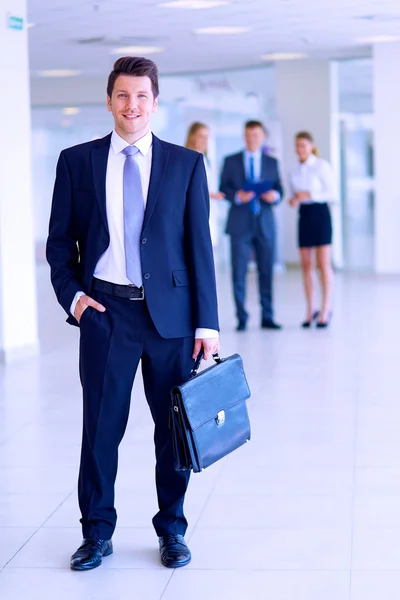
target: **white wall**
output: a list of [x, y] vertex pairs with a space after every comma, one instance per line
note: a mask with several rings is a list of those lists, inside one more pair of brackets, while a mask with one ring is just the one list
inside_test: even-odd
[[8, 360], [16, 356], [21, 352], [35, 350], [37, 345], [36, 286], [35, 281], [33, 208], [31, 168], [31, 138], [29, 76], [27, 30], [12, 30], [8, 26], [8, 14], [27, 20], [26, 4], [24, 0], [3, 0], [0, 10], [0, 71], [3, 81], [7, 83], [2, 87], [0, 97], [1, 142], [0, 147], [0, 360]]
[[102, 77], [69, 77], [65, 78], [35, 78], [31, 79], [31, 100], [32, 106], [72, 106], [84, 104], [95, 104], [106, 103], [106, 87], [107, 79]]
[[396, 248], [400, 237], [400, 197], [399, 174], [400, 106], [400, 73], [398, 67], [400, 60], [400, 43], [376, 44], [373, 53], [373, 68], [374, 72], [373, 83], [375, 135], [375, 188], [376, 192], [375, 215], [375, 251], [376, 271], [380, 273], [400, 273], [400, 254]]
[[[275, 70], [276, 114], [282, 126], [283, 146], [283, 170], [286, 190], [288, 191], [287, 175], [289, 170], [296, 160], [294, 149], [294, 135], [300, 130], [308, 130], [313, 134], [321, 156], [331, 162], [338, 176], [338, 168], [339, 150], [336, 136], [335, 117], [337, 112], [339, 95], [336, 74], [337, 64], [321, 60], [300, 60], [277, 63]], [[298, 264], [299, 260], [297, 241], [297, 212], [286, 204], [283, 208], [284, 214], [284, 253], [286, 262]], [[341, 224], [339, 206], [333, 210], [334, 228], [334, 255], [336, 264], [341, 266], [342, 260], [341, 237]]]

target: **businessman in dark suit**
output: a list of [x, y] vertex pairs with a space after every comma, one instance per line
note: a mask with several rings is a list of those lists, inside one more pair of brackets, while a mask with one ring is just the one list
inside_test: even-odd
[[[277, 160], [263, 153], [262, 148], [267, 132], [260, 121], [248, 121], [245, 126], [245, 135], [246, 149], [242, 152], [226, 157], [222, 172], [220, 189], [231, 204], [226, 230], [231, 237], [231, 253], [233, 288], [238, 322], [237, 331], [245, 331], [247, 327], [248, 314], [245, 308], [246, 278], [249, 261], [253, 250], [257, 261], [261, 307], [261, 328], [266, 329], [278, 329], [282, 328], [274, 321], [272, 288], [273, 282], [273, 271], [276, 236], [276, 227], [273, 207], [282, 199], [283, 191], [280, 178]], [[254, 191], [246, 191], [242, 187], [251, 187], [250, 183], [265, 182], [265, 191], [258, 196]]]
[[156, 481], [159, 509], [153, 520], [159, 543], [162, 565], [173, 568], [187, 565], [192, 557], [183, 537], [187, 527], [183, 505], [190, 474], [175, 471], [173, 448], [169, 422], [170, 388], [189, 376], [195, 358], [203, 348], [206, 359], [218, 350], [218, 315], [213, 256], [209, 228], [209, 198], [203, 156], [193, 151], [161, 141], [150, 130], [151, 115], [156, 111], [159, 91], [157, 66], [146, 58], [124, 57], [116, 62], [108, 80], [107, 101], [115, 123], [114, 131], [104, 138], [63, 150], [58, 162], [47, 246], [47, 258], [51, 268], [51, 278], [58, 300], [68, 315], [68, 323], [80, 326], [80, 373], [83, 390], [83, 436], [78, 491], [84, 542], [71, 558], [71, 569], [88, 570], [100, 565], [103, 557], [112, 553], [112, 537], [116, 524], [114, 485], [117, 472], [118, 448], [126, 428], [132, 387], [139, 360], [142, 368], [145, 393], [155, 425]]

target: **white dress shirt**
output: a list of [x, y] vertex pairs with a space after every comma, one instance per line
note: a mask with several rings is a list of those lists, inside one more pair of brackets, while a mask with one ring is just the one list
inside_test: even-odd
[[[127, 278], [126, 271], [124, 236], [123, 190], [123, 172], [126, 158], [123, 151], [129, 144], [113, 130], [108, 158], [106, 177], [106, 205], [107, 219], [110, 236], [110, 245], [100, 259], [94, 271], [94, 277], [120, 285], [129, 285], [133, 283]], [[140, 173], [144, 202], [146, 207], [151, 170], [152, 154], [152, 134], [149, 132], [134, 144], [139, 150], [135, 157]]]
[[[122, 152], [129, 144], [114, 131], [112, 133], [106, 173], [106, 205], [107, 219], [110, 237], [110, 244], [97, 263], [94, 273], [95, 278], [121, 285], [131, 285], [131, 281], [127, 278], [124, 239], [123, 192], [123, 173], [126, 156]], [[134, 156], [140, 172], [144, 202], [146, 207], [151, 172], [152, 156], [152, 134], [150, 131], [134, 144], [140, 151]], [[203, 328], [195, 330], [195, 338], [217, 338], [219, 335], [217, 331]], [[73, 316], [77, 302], [84, 292], [77, 292], [71, 305], [70, 311]]]
[[261, 181], [262, 161], [262, 150], [254, 151], [256, 152], [251, 152], [245, 148], [244, 155], [244, 162], [246, 177], [249, 180], [251, 180], [250, 175], [250, 159], [253, 158], [253, 181]]
[[311, 154], [303, 164], [299, 160], [290, 172], [289, 182], [291, 190], [292, 197], [295, 192], [309, 192], [312, 198], [301, 203], [321, 203], [334, 202], [337, 198], [337, 192], [332, 169], [329, 163], [323, 159]]

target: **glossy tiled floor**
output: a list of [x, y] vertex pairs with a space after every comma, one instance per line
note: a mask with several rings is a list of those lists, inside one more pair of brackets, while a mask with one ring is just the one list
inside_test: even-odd
[[260, 332], [254, 274], [250, 275], [250, 302], [253, 318], [247, 334], [234, 333], [230, 287], [223, 273], [220, 277], [220, 295], [223, 355], [238, 351], [243, 355], [253, 395], [250, 406], [253, 429], [253, 442], [204, 474], [193, 476], [186, 506], [191, 525], [187, 536], [194, 557], [190, 567], [175, 573], [160, 567], [151, 518], [156, 509], [153, 479], [152, 428], [139, 380], [135, 386], [129, 429], [122, 445], [117, 494], [119, 525], [114, 539], [116, 552], [98, 569], [88, 573], [73, 573], [68, 569], [69, 557], [80, 542], [76, 496], [76, 479], [79, 455], [81, 407], [77, 367], [77, 331], [64, 324], [63, 314], [53, 301], [45, 267], [39, 269], [41, 356], [0, 369], [0, 600], [160, 600], [398, 600], [400, 593], [400, 410], [399, 393], [400, 279], [342, 275], [338, 278], [334, 319], [328, 331], [304, 331], [298, 327], [303, 315], [302, 292], [298, 273], [277, 276], [276, 294], [277, 318], [286, 325], [282, 332]]

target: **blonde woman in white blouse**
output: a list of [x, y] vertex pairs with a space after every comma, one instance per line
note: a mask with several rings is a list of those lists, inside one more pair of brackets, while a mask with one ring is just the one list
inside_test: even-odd
[[[299, 226], [298, 233], [304, 284], [307, 306], [307, 314], [302, 326], [308, 329], [316, 319], [318, 328], [327, 328], [331, 317], [333, 283], [332, 254], [332, 224], [329, 206], [329, 202], [333, 202], [336, 197], [336, 192], [332, 168], [328, 162], [319, 158], [312, 135], [308, 132], [303, 131], [296, 135], [296, 151], [299, 160], [290, 173], [291, 198], [289, 202], [295, 208], [299, 207]], [[322, 307], [316, 312], [314, 301], [315, 281], [313, 262], [314, 248], [317, 267], [320, 271], [322, 292]]]
[[[194, 150], [203, 154], [209, 190], [210, 199], [215, 201], [224, 199], [224, 194], [218, 191], [217, 176], [210, 162], [207, 154], [208, 146], [209, 131], [208, 126], [200, 122], [194, 122], [189, 128], [186, 143], [186, 148]], [[210, 233], [214, 250], [217, 248], [219, 235], [218, 224], [218, 212], [215, 203], [210, 201]]]

